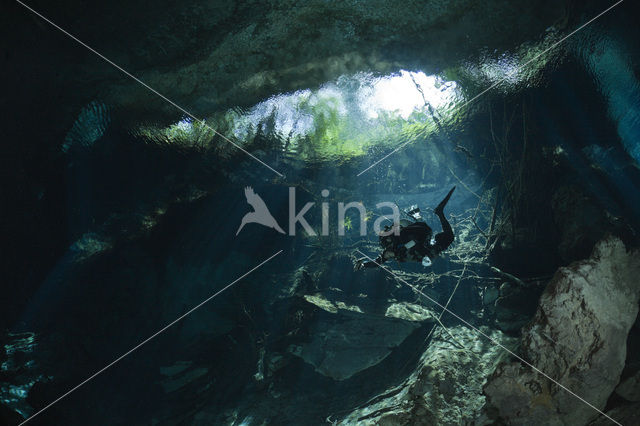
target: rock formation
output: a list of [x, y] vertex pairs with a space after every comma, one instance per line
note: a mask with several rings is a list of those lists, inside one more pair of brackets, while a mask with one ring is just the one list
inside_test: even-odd
[[[617, 238], [607, 237], [597, 244], [590, 258], [559, 269], [542, 295], [539, 308], [532, 322], [523, 332], [521, 351], [523, 358], [599, 409], [604, 409], [606, 402], [618, 383], [625, 361], [627, 335], [638, 313], [638, 300], [640, 296], [640, 252], [626, 250], [624, 244]], [[598, 417], [598, 412], [555, 384], [518, 362], [509, 362], [498, 367], [484, 389], [490, 407], [495, 408], [495, 415], [510, 424], [583, 425]]]
[[[506, 353], [500, 348], [481, 336], [475, 331], [463, 326], [457, 326], [449, 329], [450, 334], [438, 327], [429, 345], [421, 357], [419, 365], [401, 386], [390, 389], [369, 403], [350, 413], [340, 421], [340, 425], [454, 425], [467, 424], [482, 418], [481, 410], [485, 402], [485, 398], [482, 394], [482, 385]], [[499, 331], [483, 328], [483, 332], [506, 347], [514, 346], [516, 339], [508, 337]]]

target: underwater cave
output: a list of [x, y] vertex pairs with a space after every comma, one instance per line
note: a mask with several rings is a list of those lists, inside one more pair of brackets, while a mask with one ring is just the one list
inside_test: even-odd
[[639, 7], [631, 1], [425, 0], [421, 1], [289, 0], [220, 0], [79, 2], [7, 1], [2, 12], [2, 129], [0, 353], [0, 424], [27, 425], [640, 425], [640, 46]]

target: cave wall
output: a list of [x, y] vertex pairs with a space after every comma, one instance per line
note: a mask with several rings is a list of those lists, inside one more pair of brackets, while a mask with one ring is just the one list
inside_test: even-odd
[[[31, 316], [22, 309], [36, 298], [45, 306], [57, 292], [68, 300], [51, 305], [58, 310], [81, 298], [107, 302], [119, 315], [85, 306], [47, 327], [83, 325], [70, 346], [58, 335], [51, 337], [58, 354], [47, 366], [63, 365], [65, 350], [74, 349], [76, 363], [57, 373], [63, 380], [36, 389], [31, 400], [36, 408], [57, 397], [56, 392], [136, 342], [137, 338], [206, 295], [209, 283], [233, 278], [221, 265], [240, 271], [250, 256], [262, 254], [247, 238], [234, 247], [218, 246], [215, 239], [234, 231], [216, 232], [216, 212], [240, 215], [244, 205], [219, 206], [215, 200], [232, 200], [234, 188], [257, 176], [266, 182], [264, 192], [274, 188], [262, 174], [234, 170], [247, 163], [234, 156], [224, 164], [207, 162], [196, 154], [147, 147], [128, 132], [131, 124], [148, 121], [164, 124], [179, 119], [180, 114], [19, 8], [5, 27], [11, 30], [3, 45], [6, 78], [14, 82], [3, 97], [3, 163], [2, 214], [4, 276], [8, 303], [0, 324], [6, 327]], [[386, 73], [404, 68], [437, 72], [474, 58], [478, 51], [510, 49], [543, 33], [550, 23], [562, 28], [583, 12], [553, 3], [459, 1], [397, 4], [384, 2], [363, 7], [347, 2], [199, 3], [148, 7], [146, 3], [127, 3], [118, 10], [117, 5], [98, 6], [90, 13], [69, 2], [33, 5], [188, 109], [202, 116], [232, 106], [247, 106], [280, 92], [317, 86], [343, 74], [364, 71]], [[561, 165], [545, 178], [579, 182], [584, 193], [578, 197], [593, 215], [575, 213], [573, 200], [531, 178], [540, 204], [519, 225], [525, 238], [504, 241], [500, 266], [521, 272], [532, 253], [548, 256], [527, 273], [548, 273], [560, 264], [584, 257], [604, 231], [628, 231], [610, 222], [612, 214], [632, 216], [634, 198], [624, 196], [624, 190], [635, 186], [632, 178], [625, 187], [613, 187], [613, 197], [600, 199], [613, 175], [602, 173], [585, 184], [599, 164], [585, 161], [581, 169], [570, 163], [577, 155], [541, 156], [544, 149], [562, 145], [580, 149], [611, 137], [616, 118], [585, 124], [580, 117], [605, 117], [602, 98], [572, 99], [566, 94], [594, 88], [588, 77], [573, 77], [581, 66], [565, 63], [560, 76], [552, 79], [542, 95], [525, 90], [506, 98], [505, 109], [516, 110], [522, 106], [522, 98], [534, 105], [532, 127], [539, 130], [532, 145], [548, 165]], [[261, 304], [269, 295], [247, 291], [236, 292], [220, 314], [208, 313], [170, 337], [186, 344], [187, 352], [167, 351], [166, 341], [148, 350], [163, 354], [134, 363], [154, 385], [142, 401], [140, 413], [152, 412], [154, 401], [166, 399], [166, 406], [185, 408], [187, 418], [202, 408], [201, 422], [220, 419], [216, 404], [229, 407], [252, 379], [264, 348], [274, 349], [264, 360], [275, 371], [288, 364], [284, 378], [272, 377], [273, 382], [293, 380], [298, 372], [323, 384], [314, 395], [336, 389], [331, 377], [318, 379], [318, 370], [349, 379], [340, 367], [298, 355], [282, 342], [258, 343], [263, 328], [254, 324], [269, 317]], [[62, 155], [60, 147], [82, 108], [97, 97], [110, 105], [113, 123], [91, 157]], [[398, 171], [371, 179], [370, 192], [381, 192], [390, 176], [408, 186], [414, 182], [411, 173], [421, 145], [399, 153], [390, 168]], [[339, 411], [359, 403], [399, 377], [367, 371], [340, 389], [355, 392], [366, 378], [378, 377], [375, 387], [347, 401], [328, 403], [323, 409]], [[292, 304], [324, 322], [306, 324], [312, 334], [337, 317], [347, 323], [350, 313], [326, 314], [298, 295]], [[407, 342], [375, 342], [386, 358], [391, 351], [387, 346], [411, 351], [423, 336], [413, 323], [403, 323], [401, 336], [414, 336]], [[431, 377], [426, 371], [419, 381], [436, 380], [441, 388], [431, 398], [438, 403], [466, 397], [451, 390], [451, 377]], [[328, 174], [342, 186], [352, 185], [353, 164]], [[206, 383], [217, 380], [233, 389], [228, 397], [212, 398]], [[77, 178], [71, 163], [83, 162], [98, 177], [89, 183]], [[95, 203], [73, 198], [72, 184], [84, 183]], [[387, 303], [386, 294], [396, 291], [388, 281], [368, 283], [381, 290], [379, 304]], [[290, 245], [298, 257], [287, 259], [292, 263], [311, 253], [299, 239]], [[461, 135], [479, 158], [485, 146], [468, 133]], [[89, 413], [100, 396], [99, 388], [80, 399]], [[305, 185], [321, 174], [302, 165], [298, 169]], [[173, 404], [196, 388], [197, 406]], [[116, 393], [119, 380], [127, 379], [123, 372], [101, 383]], [[622, 175], [633, 169], [624, 155], [609, 160], [621, 165]], [[141, 325], [121, 335], [117, 327], [133, 319]], [[225, 373], [241, 359], [241, 369], [237, 382]], [[336, 336], [331, 335], [299, 344], [316, 347]], [[407, 364], [407, 359], [391, 357], [383, 367]], [[482, 111], [469, 126], [487, 127]], [[530, 217], [538, 218], [536, 239], [531, 239]], [[63, 423], [74, 402], [55, 415]], [[282, 276], [269, 284], [295, 283], [290, 276]], [[341, 272], [351, 268], [346, 256], [337, 267]], [[413, 414], [423, 417], [428, 411], [418, 403]], [[102, 336], [85, 340], [97, 324]], [[108, 403], [93, 413], [98, 417], [109, 413]], [[226, 348], [217, 355], [201, 355], [218, 346]], [[367, 282], [354, 282], [354, 289], [368, 291]], [[565, 236], [570, 250], [555, 247]], [[122, 421], [137, 410], [130, 406], [122, 414]], [[573, 238], [590, 235], [579, 248]], [[183, 370], [182, 358], [196, 360]], [[238, 307], [246, 307], [248, 314], [233, 314]], [[394, 326], [395, 320], [382, 319], [385, 326]], [[172, 420], [170, 410], [157, 416]], [[144, 393], [144, 382], [134, 388]], [[472, 383], [476, 397], [479, 382]]]

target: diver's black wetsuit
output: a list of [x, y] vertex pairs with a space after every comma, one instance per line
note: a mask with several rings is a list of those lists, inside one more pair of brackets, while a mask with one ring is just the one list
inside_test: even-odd
[[[424, 222], [418, 221], [407, 225], [395, 224], [391, 227], [387, 227], [380, 237], [380, 243], [384, 251], [373, 261], [358, 260], [357, 268], [363, 267], [370, 268], [377, 267], [387, 260], [392, 259], [402, 262], [409, 260], [419, 262], [426, 256], [432, 260], [449, 247], [454, 240], [454, 235], [451, 226], [444, 215], [443, 209], [454, 191], [454, 187], [434, 211], [440, 220], [443, 231], [436, 235], [433, 244], [431, 243], [432, 229]], [[413, 246], [409, 243], [413, 241]]]

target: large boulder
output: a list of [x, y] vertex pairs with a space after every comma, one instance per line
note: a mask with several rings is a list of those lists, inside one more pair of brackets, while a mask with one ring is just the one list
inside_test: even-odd
[[[606, 402], [618, 383], [625, 363], [627, 335], [638, 313], [638, 300], [640, 296], [640, 252], [627, 251], [623, 243], [615, 237], [607, 237], [596, 245], [590, 258], [559, 269], [543, 293], [534, 320], [523, 332], [521, 348], [523, 358], [597, 408], [604, 409]], [[490, 406], [496, 416], [510, 424], [583, 425], [598, 417], [598, 412], [570, 393], [531, 369], [517, 362], [500, 365], [484, 389]]]
[[[399, 386], [391, 388], [365, 405], [351, 412], [340, 421], [340, 425], [439, 425], [482, 424], [483, 420], [482, 408], [486, 404], [482, 388], [488, 377], [507, 353], [501, 348], [488, 340], [475, 331], [464, 326], [455, 326], [445, 331], [441, 327], [437, 327], [416, 368], [406, 380]], [[505, 347], [513, 347], [518, 341], [497, 330], [481, 327], [481, 331]]]
[[419, 327], [422, 321], [432, 321], [432, 316], [426, 308], [422, 311], [414, 305], [393, 303], [387, 309], [384, 315], [369, 312], [365, 303], [356, 305], [317, 293], [312, 295], [305, 295], [304, 300], [313, 306], [312, 323], [308, 325], [308, 339], [304, 343], [289, 346], [288, 351], [313, 366], [317, 372], [335, 380], [345, 380], [360, 372], [380, 363], [412, 333]]

